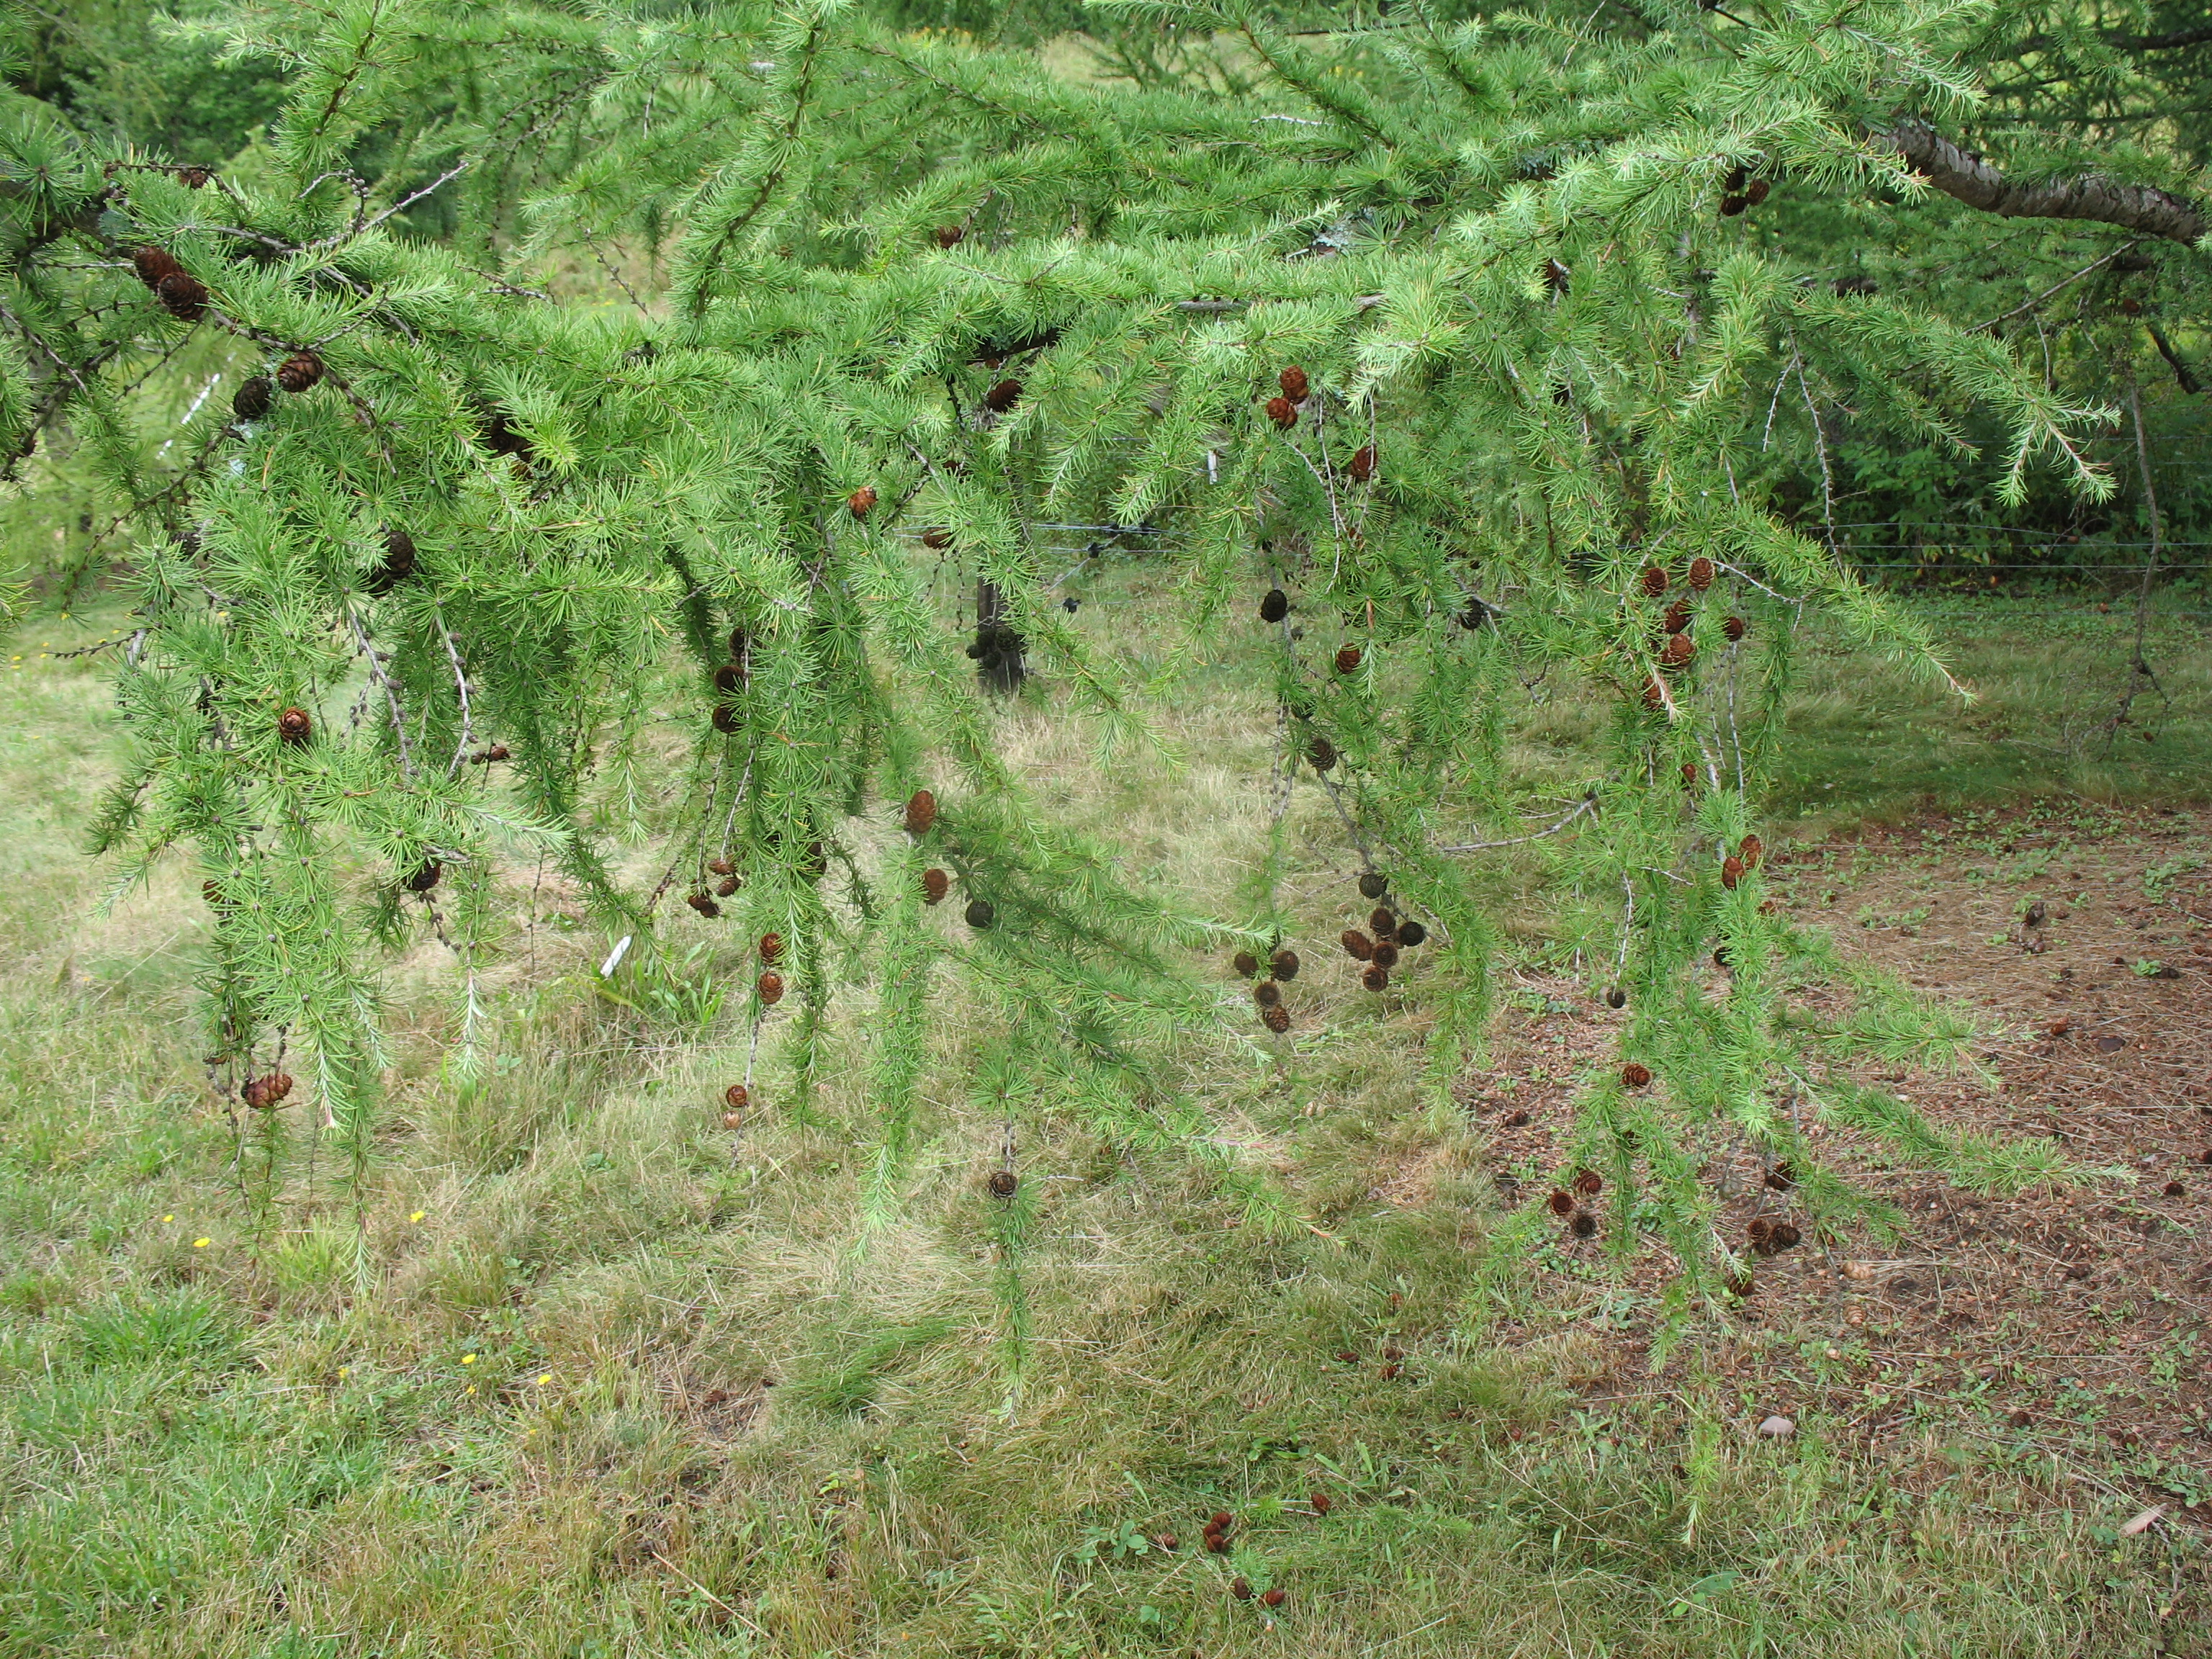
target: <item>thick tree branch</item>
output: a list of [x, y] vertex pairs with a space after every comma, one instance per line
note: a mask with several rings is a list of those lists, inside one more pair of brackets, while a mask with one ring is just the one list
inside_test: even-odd
[[1996, 167], [1957, 146], [1919, 121], [1906, 119], [1875, 136], [1876, 142], [1895, 152], [1939, 190], [1980, 210], [2007, 216], [2088, 220], [2109, 223], [2143, 234], [2194, 244], [2212, 230], [2212, 222], [2198, 205], [2155, 187], [2127, 184], [2093, 175], [2029, 185], [2008, 181]]

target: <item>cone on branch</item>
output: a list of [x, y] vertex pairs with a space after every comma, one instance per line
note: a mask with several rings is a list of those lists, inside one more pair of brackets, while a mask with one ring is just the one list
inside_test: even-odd
[[933, 792], [925, 787], [914, 792], [906, 804], [903, 820], [908, 835], [918, 837], [927, 834], [934, 823], [937, 812], [937, 804]]
[[1733, 891], [1737, 887], [1744, 872], [1744, 866], [1741, 860], [1730, 854], [1723, 860], [1721, 867], [1721, 880], [1724, 888]]
[[134, 250], [131, 256], [133, 269], [138, 278], [149, 290], [156, 290], [165, 276], [182, 272], [183, 267], [167, 250], [146, 245]]
[[1625, 1006], [1627, 999], [1626, 992], [1617, 986], [1611, 988], [1606, 993], [1605, 1000], [1609, 1008], [1618, 1010]]
[[1316, 734], [1308, 746], [1307, 758], [1317, 773], [1327, 773], [1337, 764], [1340, 756], [1334, 744], [1324, 735]]
[[1691, 562], [1687, 574], [1688, 584], [1693, 591], [1702, 594], [1711, 586], [1715, 575], [1715, 568], [1711, 558], [1699, 555]]
[[871, 485], [862, 485], [853, 491], [848, 497], [847, 505], [853, 518], [857, 520], [865, 520], [877, 503], [878, 492]]
[[1279, 1004], [1264, 1009], [1261, 1014], [1262, 1022], [1268, 1030], [1279, 1035], [1287, 1031], [1291, 1024], [1291, 1017], [1288, 1010]]
[[204, 317], [209, 293], [205, 285], [189, 273], [179, 268], [163, 276], [155, 286], [155, 293], [161, 306], [173, 316], [187, 322], [196, 323]]
[[1417, 947], [1425, 943], [1427, 936], [1425, 926], [1416, 920], [1401, 920], [1397, 930], [1397, 942], [1401, 949]]
[[733, 735], [740, 730], [740, 723], [735, 710], [726, 704], [718, 703], [710, 714], [710, 722], [714, 730], [725, 735]]
[[1289, 603], [1286, 593], [1279, 587], [1271, 587], [1262, 597], [1259, 608], [1260, 619], [1266, 623], [1278, 623], [1287, 617]]
[[933, 906], [942, 902], [949, 891], [950, 881], [947, 872], [940, 868], [933, 867], [924, 871], [921, 878], [921, 885], [924, 900], [927, 904]]
[[1389, 878], [1383, 872], [1370, 870], [1362, 873], [1358, 880], [1358, 890], [1363, 897], [1371, 900], [1379, 900], [1386, 895], [1389, 890]]
[[959, 245], [964, 239], [966, 233], [962, 227], [956, 225], [938, 227], [934, 233], [935, 240], [940, 249], [948, 250]]
[[1377, 941], [1373, 947], [1371, 960], [1376, 966], [1387, 969], [1396, 966], [1401, 954], [1395, 944], [1386, 939]]
[[272, 1109], [288, 1097], [294, 1086], [294, 1079], [288, 1074], [277, 1071], [251, 1079], [242, 1086], [241, 1094], [246, 1104], [258, 1109]]
[[1294, 365], [1282, 370], [1279, 376], [1279, 386], [1284, 397], [1293, 404], [1303, 404], [1310, 396], [1310, 382], [1306, 371], [1301, 367]]
[[1739, 856], [1747, 869], [1757, 869], [1763, 854], [1763, 842], [1757, 834], [1745, 836], [1740, 846]]
[[436, 859], [427, 860], [407, 878], [404, 884], [410, 890], [420, 894], [428, 892], [437, 887], [441, 877], [441, 865]]
[[1012, 409], [1022, 395], [1023, 385], [1020, 380], [1010, 377], [999, 381], [986, 392], [982, 400], [986, 408], [994, 412], [1003, 413]]
[[780, 934], [773, 931], [762, 935], [757, 942], [758, 955], [763, 963], [772, 964], [779, 961], [783, 953], [784, 945]]
[[1286, 430], [1295, 424], [1297, 417], [1296, 408], [1288, 398], [1279, 396], [1268, 399], [1265, 405], [1265, 412], [1271, 422], [1279, 429]]
[[1686, 629], [1692, 621], [1692, 611], [1686, 600], [1679, 599], [1668, 607], [1663, 619], [1664, 631], [1670, 635], [1680, 635]]
[[710, 919], [719, 917], [720, 911], [720, 906], [709, 894], [703, 890], [696, 890], [687, 896], [685, 902], [701, 915]]
[[1656, 565], [1645, 567], [1642, 573], [1640, 581], [1643, 592], [1647, 597], [1656, 598], [1665, 593], [1668, 586], [1668, 580], [1666, 571]]
[[970, 902], [964, 913], [964, 920], [970, 928], [979, 930], [989, 929], [995, 921], [995, 908], [988, 901], [979, 898]]
[[1012, 1171], [1002, 1168], [993, 1172], [988, 1179], [987, 1187], [992, 1196], [1001, 1200], [1011, 1200], [1018, 1189], [1018, 1177]]
[[780, 975], [771, 970], [763, 972], [756, 981], [756, 992], [759, 1000], [764, 1006], [774, 1006], [781, 1000], [785, 989], [784, 981]]
[[953, 545], [954, 537], [949, 529], [940, 526], [933, 526], [923, 530], [921, 538], [924, 546], [933, 550], [943, 550]]
[[748, 1086], [741, 1082], [727, 1085], [724, 1092], [724, 1100], [726, 1106], [731, 1111], [742, 1111], [750, 1104], [750, 1095]]
[[1274, 1007], [1281, 1002], [1281, 992], [1276, 982], [1270, 979], [1259, 981], [1253, 988], [1252, 994], [1256, 1003], [1262, 1008]]
[[1347, 643], [1340, 647], [1334, 654], [1334, 662], [1336, 672], [1340, 674], [1349, 675], [1358, 670], [1363, 659], [1363, 652], [1358, 645]]
[[708, 872], [718, 876], [732, 876], [735, 872], [735, 866], [732, 860], [726, 856], [721, 856], [708, 860], [706, 866]]
[[282, 711], [277, 720], [277, 729], [281, 740], [289, 744], [301, 745], [309, 741], [313, 731], [313, 722], [307, 712], [297, 707], [289, 707]]
[[1731, 615], [1723, 620], [1723, 631], [1726, 638], [1732, 642], [1741, 641], [1747, 630], [1747, 624], [1741, 617]]
[[1271, 976], [1279, 981], [1286, 982], [1295, 980], [1301, 968], [1300, 959], [1294, 951], [1285, 948], [1274, 951], [1270, 962]]
[[1388, 969], [1377, 963], [1370, 962], [1362, 974], [1362, 983], [1367, 990], [1378, 993], [1385, 989], [1390, 981]]
[[296, 395], [310, 390], [322, 380], [325, 368], [320, 357], [311, 351], [301, 351], [288, 358], [276, 371], [277, 384], [285, 393]]
[[1671, 635], [1661, 655], [1662, 666], [1677, 670], [1686, 665], [1693, 658], [1695, 651], [1694, 642], [1686, 632]]
[[1348, 474], [1354, 482], [1364, 483], [1370, 481], [1376, 471], [1377, 454], [1376, 447], [1371, 444], [1362, 447], [1354, 453], [1346, 468]]
[[232, 397], [232, 412], [237, 420], [248, 422], [259, 420], [267, 415], [273, 404], [273, 383], [269, 376], [256, 374], [242, 381]]
[[1399, 923], [1395, 913], [1385, 906], [1379, 906], [1370, 912], [1367, 921], [1370, 931], [1379, 939], [1395, 936]]
[[722, 878], [716, 883], [713, 890], [717, 897], [725, 898], [735, 896], [740, 889], [741, 884], [738, 878], [733, 876]]
[[1240, 976], [1249, 979], [1257, 974], [1259, 967], [1258, 958], [1249, 951], [1239, 951], [1232, 958], [1232, 969]]

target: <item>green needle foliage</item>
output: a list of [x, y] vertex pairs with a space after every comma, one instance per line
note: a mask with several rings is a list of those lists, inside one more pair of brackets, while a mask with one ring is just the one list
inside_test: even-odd
[[[2111, 493], [2083, 439], [2113, 412], [1941, 308], [1843, 283], [1760, 234], [1763, 203], [1924, 204], [1931, 189], [1885, 134], [1972, 118], [1985, 7], [1934, 0], [1790, 0], [1710, 11], [1660, 0], [1580, 18], [1405, 3], [1365, 30], [1239, 3], [1096, 7], [1102, 40], [1172, 41], [1134, 81], [1054, 76], [1032, 53], [896, 26], [842, 0], [633, 8], [349, 0], [319, 9], [238, 3], [220, 16], [230, 55], [283, 76], [283, 108], [234, 166], [136, 150], [21, 96], [0, 112], [6, 234], [0, 428], [19, 464], [64, 422], [97, 473], [138, 620], [117, 673], [132, 757], [97, 826], [127, 885], [157, 857], [196, 859], [214, 908], [210, 1066], [240, 1098], [289, 1066], [358, 1169], [374, 1148], [380, 953], [432, 932], [458, 957], [469, 1018], [505, 911], [500, 872], [543, 859], [645, 960], [678, 902], [787, 943], [791, 1087], [803, 1101], [832, 994], [873, 980], [878, 1218], [916, 1144], [933, 1001], [958, 997], [999, 1034], [976, 1090], [1011, 1118], [1068, 1109], [1122, 1144], [1186, 1144], [1271, 1225], [1294, 1222], [1263, 1181], [1226, 1159], [1148, 1057], [1213, 1012], [1175, 964], [1194, 945], [1282, 929], [1272, 889], [1233, 929], [1178, 913], [1054, 827], [996, 750], [993, 686], [1040, 674], [1116, 750], [1164, 747], [1154, 684], [1060, 607], [1045, 526], [1145, 528], [1182, 594], [1172, 676], [1287, 589], [1275, 645], [1285, 776], [1334, 752], [1322, 781], [1402, 915], [1425, 918], [1438, 1088], [1479, 1045], [1500, 929], [1474, 878], [1497, 847], [1549, 860], [1594, 987], [1626, 994], [1626, 1073], [1590, 1085], [1583, 1158], [1608, 1172], [1619, 1237], [1655, 1227], [1701, 1289], [1741, 1270], [1696, 1182], [1694, 1150], [1717, 1127], [1810, 1170], [1800, 1123], [1825, 1103], [1889, 1126], [1921, 1157], [1990, 1164], [1831, 1082], [1856, 1054], [1940, 1056], [1963, 1030], [1864, 986], [1823, 1022], [1797, 996], [1820, 957], [1764, 903], [1753, 832], [1799, 617], [1826, 612], [1880, 672], [1943, 677], [1923, 633], [1856, 579], [1834, 539], [1835, 429], [1989, 451], [2002, 499]], [[1602, 769], [1569, 787], [1510, 763], [1511, 722], [1569, 679], [1603, 688], [1613, 710]], [[171, 355], [215, 337], [222, 382], [173, 430], [131, 395]], [[643, 883], [616, 855], [659, 790], [675, 798]], [[564, 261], [605, 270], [628, 307], [545, 286]], [[1027, 1188], [991, 1220], [1017, 1301]], [[2187, 171], [2140, 150], [2129, 179], [2185, 194]], [[927, 785], [945, 805], [917, 834], [896, 829], [902, 802]], [[953, 896], [925, 904], [923, 872], [944, 865]]]

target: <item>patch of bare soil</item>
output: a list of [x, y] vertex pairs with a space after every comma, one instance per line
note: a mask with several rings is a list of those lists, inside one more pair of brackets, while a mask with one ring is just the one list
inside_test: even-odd
[[[1828, 927], [1845, 950], [1979, 1016], [1993, 1086], [1974, 1075], [1866, 1071], [1945, 1129], [2057, 1140], [2085, 1177], [2000, 1197], [1961, 1191], [1860, 1136], [1808, 1122], [1834, 1168], [1903, 1213], [1902, 1232], [1881, 1249], [1817, 1236], [1790, 1189], [1746, 1149], [1721, 1149], [1706, 1166], [1725, 1235], [1742, 1240], [1754, 1219], [1804, 1222], [1802, 1243], [1761, 1261], [1718, 1348], [1704, 1343], [1695, 1359], [1737, 1381], [1749, 1408], [1820, 1417], [1826, 1431], [1877, 1448], [1965, 1435], [2021, 1462], [2057, 1460], [2096, 1486], [2164, 1506], [2173, 1522], [2212, 1522], [2212, 814], [2117, 811], [2067, 803], [1947, 818], [1784, 850], [1771, 860], [1770, 887], [1799, 922]], [[1467, 1105], [1488, 1132], [1493, 1174], [1510, 1202], [1541, 1203], [1571, 1170], [1571, 1101], [1582, 1075], [1614, 1060], [1617, 1015], [1571, 984], [1534, 981]], [[1664, 1396], [1686, 1363], [1679, 1353], [1655, 1376], [1634, 1317], [1616, 1335], [1615, 1399]], [[1568, 1274], [1601, 1265], [1606, 1238], [1577, 1239], [1562, 1225], [1550, 1257]], [[1666, 1265], [1650, 1252], [1632, 1266], [1631, 1288], [1656, 1295]]]

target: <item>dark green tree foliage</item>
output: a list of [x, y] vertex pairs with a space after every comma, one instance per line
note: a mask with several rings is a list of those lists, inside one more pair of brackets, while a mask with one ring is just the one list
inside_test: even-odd
[[[937, 570], [995, 587], [1029, 665], [1117, 745], [1153, 740], [1123, 661], [1057, 605], [1041, 525], [1073, 520], [1170, 530], [1189, 655], [1242, 629], [1272, 581], [1293, 601], [1277, 639], [1285, 769], [1335, 756], [1322, 781], [1405, 915], [1426, 917], [1437, 1085], [1479, 1045], [1496, 934], [1468, 878], [1492, 845], [1522, 843], [1553, 858], [1596, 989], [1626, 988], [1625, 1076], [1592, 1084], [1582, 1155], [1680, 1252], [1692, 1290], [1738, 1270], [1741, 1243], [1713, 1236], [1693, 1152], [1717, 1127], [1795, 1163], [1815, 1215], [1850, 1209], [1799, 1138], [1806, 1113], [1845, 1114], [1984, 1180], [2024, 1171], [1831, 1079], [1851, 1054], [1936, 1054], [1964, 1030], [1867, 983], [1818, 1019], [1793, 993], [1843, 971], [1763, 903], [1753, 818], [1799, 616], [1817, 608], [1893, 671], [1942, 676], [1924, 637], [1854, 579], [1829, 542], [1833, 503], [1777, 504], [1778, 449], [1827, 479], [1835, 405], [1946, 443], [1978, 422], [2008, 499], [2045, 474], [2086, 500], [2109, 491], [2080, 434], [2111, 411], [2069, 402], [2002, 338], [1893, 290], [1855, 291], [1760, 234], [1756, 199], [1925, 202], [1891, 134], [1970, 114], [1975, 79], [1954, 55], [1986, 14], [1922, 0], [1636, 9], [1633, 19], [1446, 21], [1413, 3], [1351, 36], [1287, 33], [1237, 6], [1115, 7], [1116, 26], [1216, 42], [1212, 93], [1054, 79], [1028, 54], [897, 32], [835, 0], [617, 12], [385, 2], [235, 9], [234, 44], [288, 77], [264, 163], [201, 187], [21, 99], [5, 112], [9, 289], [0, 424], [18, 456], [65, 416], [128, 522], [141, 625], [118, 673], [133, 750], [99, 831], [130, 881], [155, 857], [198, 858], [215, 908], [214, 1048], [234, 1087], [288, 1064], [357, 1158], [368, 1155], [378, 1058], [378, 951], [434, 927], [460, 957], [472, 1032], [477, 966], [497, 942], [500, 872], [546, 857], [611, 931], [649, 942], [701, 915], [784, 941], [792, 1087], [803, 1091], [834, 988], [874, 980], [878, 1206], [896, 1202], [935, 997], [976, 1004], [1001, 1044], [977, 1085], [1013, 1118], [1071, 1109], [1118, 1141], [1190, 1145], [1265, 1218], [1284, 1218], [1267, 1183], [1220, 1152], [1144, 1057], [1218, 1009], [1174, 964], [1219, 931], [1158, 905], [1033, 807], [995, 750], [991, 712]], [[1506, 759], [1510, 708], [1573, 676], [1613, 699], [1608, 765], [1559, 804]], [[228, 339], [233, 368], [157, 466], [116, 392], [191, 330]], [[681, 734], [679, 809], [653, 883], [617, 881], [608, 849], [644, 821], [629, 805], [666, 787], [670, 733]], [[629, 312], [550, 298], [532, 273], [560, 254], [599, 261], [652, 287]], [[2127, 172], [2184, 204], [2191, 178], [2140, 149]], [[944, 798], [933, 823], [897, 830], [902, 802], [925, 784]], [[400, 234], [425, 200], [449, 205], [450, 240]], [[1267, 899], [1241, 921], [1256, 943], [1282, 925]], [[952, 896], [925, 903], [922, 872], [944, 866]]]

